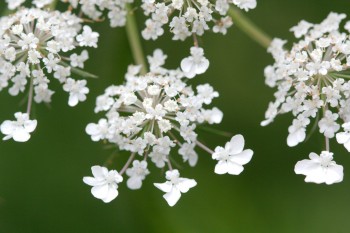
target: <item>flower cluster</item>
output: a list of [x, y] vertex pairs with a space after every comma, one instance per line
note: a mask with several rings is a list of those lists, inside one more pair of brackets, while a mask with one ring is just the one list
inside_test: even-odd
[[164, 33], [163, 25], [169, 24], [171, 31], [173, 34], [173, 40], [184, 40], [194, 34], [199, 36], [203, 35], [205, 31], [212, 29], [216, 33], [226, 34], [227, 30], [233, 23], [231, 18], [227, 15], [231, 2], [238, 7], [247, 11], [256, 7], [256, 0], [235, 0], [231, 1], [223, 0], [217, 0], [213, 2], [206, 0], [191, 0], [193, 1], [175, 0], [169, 1], [143, 0], [142, 6], [145, 15], [149, 17], [145, 23], [146, 27], [142, 32], [144, 39], [148, 40], [150, 39], [155, 40]]
[[[195, 150], [196, 146], [212, 154], [213, 159], [218, 160], [218, 164], [215, 169], [215, 173], [222, 174], [227, 173], [237, 175], [243, 171], [243, 165], [249, 162], [253, 154], [252, 150], [243, 150], [244, 144], [243, 136], [239, 135], [233, 137], [231, 141], [226, 144], [225, 148], [217, 147], [214, 152], [198, 140], [198, 135], [195, 130], [200, 125], [205, 123], [212, 124], [220, 123], [224, 114], [217, 108], [206, 109], [205, 106], [211, 104], [214, 98], [220, 95], [208, 84], [198, 85], [195, 90], [186, 83], [186, 79], [183, 72], [179, 69], [171, 70], [161, 67], [165, 62], [166, 57], [161, 50], [156, 50], [153, 55], [148, 57], [150, 65], [150, 72], [144, 75], [139, 75], [141, 66], [130, 66], [126, 75], [126, 83], [118, 86], [111, 86], [106, 89], [105, 93], [97, 98], [95, 112], [106, 111], [106, 117], [99, 120], [98, 124], [94, 123], [87, 124], [86, 131], [93, 141], [107, 141], [115, 145], [121, 150], [129, 151], [131, 155], [128, 161], [118, 174], [122, 176], [125, 171], [129, 178], [126, 185], [131, 189], [141, 188], [142, 182], [149, 173], [146, 162], [150, 160], [157, 167], [170, 169], [165, 175], [168, 181], [164, 184], [154, 184], [160, 189], [167, 193], [163, 196], [172, 207], [183, 193], [197, 184], [194, 180], [180, 178], [179, 172], [173, 168], [172, 162], [176, 160], [171, 155], [171, 151], [176, 147], [184, 162], [188, 162], [190, 166], [195, 166], [198, 160], [198, 155]], [[135, 160], [137, 154], [143, 161]], [[129, 168], [132, 162], [133, 167]]]
[[[106, 13], [110, 21], [110, 27], [118, 27], [125, 26], [127, 13], [126, 4], [134, 2], [131, 0], [118, 0], [120, 1], [112, 0], [61, 0], [61, 2], [68, 3], [70, 11], [75, 10], [95, 21], [99, 21], [103, 18], [103, 14]], [[57, 0], [34, 0], [30, 2], [37, 8], [44, 8], [55, 2]], [[6, 0], [9, 9], [13, 10], [23, 5], [27, 0]]]
[[[298, 25], [291, 28], [296, 38], [301, 38], [299, 42], [295, 43], [289, 51], [283, 48], [287, 42], [280, 39], [274, 39], [268, 51], [272, 54], [276, 63], [265, 68], [266, 84], [271, 87], [278, 87], [275, 96], [276, 100], [270, 103], [265, 115], [266, 119], [262, 123], [263, 126], [272, 122], [277, 115], [291, 112], [295, 118], [288, 130], [287, 144], [292, 147], [302, 142], [306, 139], [306, 128], [310, 125], [312, 120], [315, 120], [315, 125], [324, 136], [326, 140], [326, 152], [322, 152], [321, 159], [328, 158], [323, 161], [327, 161], [332, 159], [329, 146], [329, 139], [336, 137], [338, 142], [345, 145], [349, 152], [350, 92], [350, 48], [349, 27], [347, 33], [343, 32], [339, 29], [341, 21], [347, 16], [344, 14], [330, 13], [327, 18], [319, 24], [313, 24], [303, 20]], [[331, 179], [321, 178], [317, 181], [313, 178], [307, 178], [308, 181], [315, 181], [315, 183], [324, 182], [328, 184], [341, 181], [338, 179]], [[305, 174], [306, 168], [304, 169], [296, 169], [297, 173]], [[336, 134], [340, 129], [342, 124], [344, 132]], [[310, 165], [310, 169], [315, 168]]]
[[82, 26], [82, 20], [76, 16], [68, 12], [62, 13], [55, 11], [50, 12], [34, 8], [28, 9], [24, 8], [9, 16], [1, 18], [0, 23], [0, 91], [9, 86], [8, 93], [14, 97], [28, 89], [28, 114], [30, 114], [30, 109], [32, 98], [37, 103], [50, 103], [54, 91], [49, 88], [50, 81], [49, 74], [59, 81], [63, 85], [63, 90], [69, 93], [69, 99], [68, 103], [71, 107], [77, 105], [79, 101], [84, 101], [89, 90], [86, 86], [86, 80], [76, 80], [72, 78], [72, 73], [83, 74], [86, 73], [80, 69], [84, 68], [84, 62], [89, 58], [87, 50], [83, 50], [80, 54], [71, 51], [85, 47], [97, 47], [97, 43], [99, 34], [95, 32], [88, 26]]

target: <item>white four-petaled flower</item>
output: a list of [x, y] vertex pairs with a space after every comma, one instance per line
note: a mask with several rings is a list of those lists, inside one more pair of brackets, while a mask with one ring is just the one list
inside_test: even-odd
[[321, 183], [325, 183], [329, 185], [335, 183], [341, 182], [343, 179], [343, 166], [337, 165], [333, 159], [333, 153], [326, 151], [322, 151], [320, 156], [313, 152], [309, 154], [310, 160], [306, 159], [298, 162], [295, 166], [295, 174], [301, 174], [306, 176], [305, 181], [307, 182], [311, 182], [319, 184]]
[[169, 205], [170, 206], [174, 206], [180, 198], [181, 197], [181, 193], [186, 193], [191, 188], [197, 185], [196, 181], [194, 179], [182, 178], [180, 176], [179, 171], [175, 169], [176, 170], [167, 171], [166, 173], [166, 177], [167, 181], [164, 183], [153, 183], [156, 187], [164, 192], [167, 192], [163, 196]]
[[140, 189], [142, 185], [142, 182], [149, 173], [150, 173], [148, 169], [147, 170], [147, 165], [148, 165], [146, 161], [142, 161], [134, 160], [133, 163], [133, 167], [126, 170], [126, 174], [130, 177], [127, 181], [127, 184], [128, 188], [133, 189], [133, 190]]
[[187, 78], [192, 78], [196, 76], [197, 74], [201, 74], [205, 72], [208, 69], [209, 65], [209, 60], [204, 57], [204, 52], [202, 48], [198, 47], [191, 47], [191, 56], [184, 58], [181, 62], [181, 68]]
[[98, 166], [93, 166], [91, 169], [94, 177], [84, 177], [83, 179], [84, 183], [89, 184], [87, 185], [93, 186], [91, 190], [92, 195], [97, 198], [100, 199], [106, 203], [110, 202], [118, 196], [118, 183], [122, 182], [123, 178], [116, 170], [112, 170], [108, 171], [108, 169], [104, 167]]
[[252, 159], [253, 151], [249, 149], [243, 150], [245, 145], [244, 139], [242, 135], [237, 135], [232, 137], [231, 141], [226, 143], [225, 148], [219, 146], [215, 148], [215, 153], [212, 154], [212, 158], [219, 161], [215, 167], [215, 173], [220, 174], [225, 174], [227, 173], [233, 175], [239, 175], [244, 169], [242, 165], [246, 164]]
[[7, 140], [12, 138], [15, 140], [13, 141], [21, 142], [25, 142], [29, 140], [30, 138], [30, 133], [32, 133], [35, 129], [37, 125], [37, 120], [31, 120], [29, 119], [29, 115], [26, 113], [17, 112], [15, 115], [16, 121], [13, 121], [7, 120], [2, 123], [0, 127], [2, 133], [6, 135], [3, 139], [3, 140]]

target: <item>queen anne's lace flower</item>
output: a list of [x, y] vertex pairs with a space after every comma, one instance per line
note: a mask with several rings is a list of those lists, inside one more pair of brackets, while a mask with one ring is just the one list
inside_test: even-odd
[[335, 183], [341, 182], [343, 179], [343, 168], [341, 165], [337, 165], [333, 160], [333, 153], [327, 151], [323, 151], [320, 156], [312, 152], [309, 156], [310, 160], [306, 159], [298, 162], [295, 166], [295, 174], [301, 174], [306, 176], [305, 181], [307, 182], [311, 182], [319, 184], [321, 183], [325, 183], [329, 185]]
[[166, 177], [167, 181], [164, 183], [154, 183], [155, 186], [162, 191], [166, 193], [166, 194], [162, 195], [169, 205], [169, 206], [173, 206], [177, 203], [181, 196], [181, 193], [185, 193], [189, 191], [190, 188], [192, 188], [197, 185], [196, 181], [192, 179], [185, 178], [181, 178], [178, 170], [172, 170], [166, 172]]
[[337, 141], [339, 144], [343, 144], [348, 151], [349, 153], [350, 151], [350, 122], [343, 124], [342, 126], [344, 130], [344, 132], [337, 133], [336, 137]]
[[83, 179], [84, 183], [89, 184], [87, 185], [93, 186], [91, 190], [92, 195], [97, 198], [100, 199], [106, 203], [110, 202], [118, 196], [118, 184], [123, 181], [123, 177], [119, 175], [119, 173], [115, 170], [108, 171], [108, 169], [104, 167], [98, 166], [93, 166], [91, 169], [92, 173], [94, 177], [84, 177]]
[[[243, 136], [236, 136], [226, 145], [227, 155], [218, 155], [198, 140], [198, 136], [195, 130], [200, 124], [217, 124], [221, 122], [223, 115], [219, 108], [205, 109], [206, 105], [210, 104], [219, 94], [208, 84], [199, 85], [195, 88], [189, 85], [184, 74], [180, 69], [170, 70], [163, 67], [166, 57], [160, 49], [154, 51], [153, 56], [148, 56], [151, 71], [144, 75], [140, 75], [141, 66], [130, 66], [126, 75], [126, 82], [122, 85], [108, 87], [103, 95], [97, 98], [95, 112], [106, 112], [105, 117], [99, 120], [97, 124], [91, 123], [87, 125], [86, 130], [93, 141], [102, 141], [114, 144], [120, 149], [131, 153], [129, 159], [119, 173], [121, 176], [125, 171], [129, 178], [126, 185], [131, 189], [139, 189], [145, 177], [149, 174], [146, 161], [150, 161], [158, 168], [168, 167], [167, 177], [169, 181], [163, 185], [155, 185], [166, 193], [164, 197], [172, 207], [180, 197], [180, 192], [185, 192], [196, 184], [192, 179], [188, 184], [187, 179], [179, 178], [178, 170], [173, 170], [172, 164], [176, 158], [170, 154], [176, 147], [183, 162], [188, 162], [191, 167], [195, 166], [198, 160], [198, 155], [196, 151], [197, 146], [210, 154], [215, 154], [212, 158], [227, 161], [227, 156], [235, 165], [235, 171], [231, 171], [231, 165], [227, 171], [231, 174], [239, 174], [243, 169], [242, 165], [246, 164], [254, 153], [250, 150], [243, 151], [244, 141]], [[142, 162], [133, 159], [138, 155], [143, 158]], [[133, 168], [128, 168], [132, 162]]]
[[[287, 140], [288, 146], [295, 146], [306, 139], [306, 129], [314, 119], [315, 123], [314, 126], [319, 128], [319, 132], [325, 136], [327, 151], [329, 151], [329, 139], [334, 138], [339, 129], [342, 124], [350, 122], [350, 77], [349, 73], [350, 63], [350, 42], [349, 35], [340, 31], [339, 25], [346, 16], [344, 14], [330, 13], [327, 18], [319, 24], [313, 24], [303, 20], [298, 25], [291, 28], [297, 38], [301, 38], [299, 42], [295, 43], [289, 51], [283, 48], [287, 42], [280, 39], [274, 39], [268, 50], [273, 56], [275, 60], [275, 64], [265, 68], [266, 84], [271, 87], [277, 87], [277, 91], [275, 94], [276, 101], [270, 103], [265, 115], [266, 119], [261, 124], [266, 125], [272, 122], [277, 115], [291, 112], [295, 118], [292, 124], [288, 129], [289, 133]], [[342, 144], [347, 143], [346, 132], [338, 134], [338, 142]]]
[[133, 189], [140, 189], [142, 185], [142, 182], [149, 173], [150, 173], [148, 169], [147, 168], [147, 163], [146, 161], [142, 161], [134, 160], [133, 163], [133, 167], [126, 170], [126, 173], [129, 177], [128, 181], [127, 179], [127, 184], [128, 188]]
[[[76, 10], [82, 14], [83, 14], [95, 21], [100, 21], [104, 13], [106, 13], [110, 21], [110, 27], [117, 27], [124, 26], [126, 22], [126, 17], [127, 13], [126, 4], [134, 2], [132, 0], [96, 0], [61, 0], [61, 2], [68, 3], [70, 7], [70, 10]], [[30, 1], [35, 7], [40, 8], [45, 8], [55, 1], [53, 0], [34, 0]], [[27, 0], [6, 0], [9, 9], [13, 10], [19, 7], [24, 4]]]
[[6, 135], [3, 139], [3, 140], [7, 140], [13, 138], [14, 141], [21, 142], [25, 142], [29, 140], [31, 136], [30, 135], [35, 129], [37, 125], [37, 121], [35, 120], [31, 120], [29, 119], [29, 115], [26, 113], [17, 112], [15, 115], [16, 121], [11, 121], [7, 120], [3, 122], [0, 126], [0, 129], [3, 134]]
[[192, 78], [199, 74], [203, 73], [208, 69], [209, 65], [209, 60], [204, 57], [204, 52], [202, 48], [196, 47], [192, 47], [191, 50], [191, 56], [184, 58], [181, 62], [181, 68], [187, 78]]
[[[146, 16], [149, 16], [145, 23], [146, 27], [142, 32], [143, 38], [147, 40], [151, 39], [154, 40], [164, 34], [163, 25], [169, 24], [171, 31], [174, 35], [172, 40], [184, 40], [193, 34], [201, 36], [206, 31], [211, 29], [216, 33], [226, 34], [227, 29], [233, 24], [232, 19], [227, 14], [229, 8], [232, 3], [238, 7], [247, 11], [256, 7], [256, 0], [233, 0], [235, 1], [217, 0], [213, 2], [205, 0], [196, 0], [192, 1], [176, 0], [169, 1], [157, 0], [142, 0], [142, 7]], [[215, 24], [212, 27], [211, 24]]]
[[215, 153], [212, 154], [212, 158], [219, 161], [215, 168], [215, 173], [220, 174], [225, 174], [227, 173], [233, 175], [239, 175], [244, 169], [242, 165], [246, 164], [252, 159], [253, 151], [249, 149], [243, 150], [244, 146], [244, 139], [242, 135], [237, 135], [232, 137], [231, 141], [226, 143], [225, 148], [219, 146], [215, 148]]
[[31, 95], [36, 103], [50, 103], [54, 91], [49, 89], [49, 84], [51, 80], [50, 76], [58, 80], [63, 85], [63, 89], [70, 94], [69, 101], [69, 106], [75, 106], [78, 102], [86, 99], [85, 94], [89, 93], [85, 80], [74, 81], [71, 77], [73, 73], [86, 75], [87, 74], [78, 68], [84, 68], [84, 63], [88, 58], [88, 54], [85, 50], [80, 54], [72, 53], [73, 49], [84, 47], [96, 47], [98, 33], [92, 31], [90, 27], [85, 25], [82, 31], [82, 20], [69, 12], [62, 13], [55, 11], [50, 12], [34, 8], [30, 9], [24, 8], [9, 16], [1, 18], [0, 23], [0, 91], [9, 86], [8, 90], [10, 95], [16, 96], [28, 89], [29, 94], [29, 98], [28, 102], [32, 102]]

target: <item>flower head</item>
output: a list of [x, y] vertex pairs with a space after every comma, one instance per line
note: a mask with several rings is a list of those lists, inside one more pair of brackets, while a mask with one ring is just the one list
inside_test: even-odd
[[54, 92], [49, 89], [49, 84], [51, 81], [48, 77], [52, 74], [54, 78], [64, 85], [72, 81], [71, 77], [72, 73], [82, 74], [78, 67], [82, 68], [84, 63], [88, 57], [88, 53], [84, 50], [81, 55], [72, 52], [73, 50], [81, 47], [92, 46], [96, 47], [98, 35], [96, 32], [92, 32], [90, 26], [84, 26], [84, 31], [80, 34], [82, 27], [82, 20], [69, 12], [62, 13], [55, 11], [50, 12], [34, 8], [30, 9], [24, 8], [9, 16], [3, 18], [0, 22], [2, 30], [0, 30], [0, 62], [1, 66], [0, 71], [0, 90], [14, 83], [9, 89], [9, 93], [14, 96], [25, 91], [26, 87], [29, 83], [33, 82], [35, 95], [34, 99], [37, 103], [44, 102], [51, 102], [51, 96]]
[[98, 166], [93, 166], [91, 169], [92, 173], [94, 177], [84, 177], [83, 179], [84, 183], [89, 184], [87, 185], [93, 186], [91, 190], [92, 195], [96, 198], [100, 199], [106, 203], [110, 202], [118, 196], [118, 184], [123, 181], [123, 177], [119, 175], [119, 173], [115, 170], [108, 171], [108, 169], [104, 167]]
[[[329, 139], [336, 137], [338, 142], [349, 148], [348, 128], [346, 123], [350, 121], [350, 77], [348, 73], [350, 66], [350, 41], [348, 32], [342, 32], [339, 25], [346, 15], [331, 12], [320, 24], [313, 24], [303, 20], [297, 25], [291, 28], [296, 38], [301, 39], [288, 50], [284, 49], [286, 41], [274, 38], [268, 50], [275, 59], [275, 63], [265, 68], [266, 85], [277, 88], [275, 95], [275, 101], [270, 103], [265, 115], [266, 119], [260, 124], [264, 126], [271, 123], [277, 115], [291, 112], [294, 117], [293, 123], [288, 129], [287, 145], [293, 147], [306, 140], [307, 128], [314, 120], [314, 129], [318, 126], [320, 132], [325, 137], [326, 151], [318, 157], [315, 153], [310, 154], [311, 160], [303, 160], [296, 165], [296, 173], [307, 175], [306, 181], [331, 184], [342, 180], [342, 167], [331, 162], [333, 154], [329, 152]], [[343, 125], [345, 132], [337, 133], [340, 129], [340, 125]], [[330, 164], [324, 165], [327, 160]], [[323, 164], [319, 166], [315, 164]]]
[[103, 95], [97, 98], [95, 112], [107, 111], [106, 117], [100, 120], [98, 124], [91, 123], [87, 126], [86, 131], [95, 141], [102, 140], [107, 140], [111, 143], [116, 144], [120, 149], [132, 152], [143, 156], [147, 155], [157, 167], [163, 168], [169, 160], [170, 151], [178, 144], [180, 148], [179, 153], [183, 155], [186, 162], [188, 160], [193, 167], [197, 161], [197, 157], [195, 152], [193, 152], [197, 139], [196, 126], [205, 123], [213, 124], [220, 123], [222, 118], [222, 112], [216, 108], [212, 109], [206, 109], [205, 106], [211, 104], [213, 99], [220, 95], [208, 84], [200, 85], [195, 90], [185, 82], [184, 74], [179, 70], [169, 70], [162, 67], [165, 57], [160, 50], [156, 50], [153, 57], [149, 57], [151, 71], [145, 75], [139, 75], [140, 67], [130, 66], [126, 78], [126, 83], [118, 86], [109, 86]]
[[203, 35], [205, 31], [212, 29], [216, 33], [226, 34], [227, 30], [233, 23], [231, 18], [227, 14], [232, 3], [236, 6], [247, 11], [256, 7], [256, 0], [237, 0], [231, 1], [221, 0], [217, 0], [213, 2], [200, 0], [191, 1], [177, 0], [168, 1], [158, 0], [142, 0], [142, 7], [146, 16], [149, 16], [145, 23], [146, 27], [142, 32], [143, 37], [148, 40], [150, 39], [155, 40], [164, 33], [163, 25], [169, 24], [171, 31], [173, 34], [173, 40], [184, 40], [193, 34], [199, 36]]
[[167, 181], [164, 183], [154, 183], [155, 186], [162, 191], [166, 193], [166, 194], [162, 195], [169, 205], [169, 206], [173, 206], [177, 203], [181, 196], [181, 193], [185, 193], [189, 191], [190, 188], [192, 188], [197, 185], [196, 181], [192, 179], [184, 178], [180, 177], [180, 174], [178, 170], [173, 170], [171, 171], [167, 171], [166, 173], [166, 177]]
[[[127, 13], [126, 4], [134, 1], [132, 0], [121, 0], [117, 1], [113, 0], [98, 0], [100, 1], [92, 0], [83, 0], [85, 1], [77, 0], [62, 0], [60, 1], [69, 4], [70, 12], [75, 10], [89, 18], [96, 21], [100, 21], [104, 14], [106, 13], [108, 18], [110, 21], [110, 27], [120, 27], [125, 25], [126, 21], [126, 17]], [[13, 10], [20, 7], [24, 5], [24, 3], [30, 1], [22, 0], [6, 0], [9, 9]], [[53, 0], [34, 0], [30, 3], [37, 8], [45, 8], [55, 1]]]
[[[213, 155], [213, 158], [220, 161], [215, 170], [219, 174], [226, 172], [237, 175], [242, 172], [244, 164], [249, 162], [253, 154], [252, 150], [243, 150], [244, 144], [243, 136], [239, 135], [233, 137], [220, 154], [218, 148], [215, 152], [199, 141], [196, 128], [204, 124], [219, 124], [223, 118], [223, 114], [218, 108], [206, 109], [219, 94], [208, 83], [192, 87], [184, 73], [179, 69], [172, 70], [164, 68], [166, 55], [158, 48], [152, 55], [147, 57], [150, 64], [149, 72], [145, 74], [140, 74], [141, 66], [129, 66], [125, 79], [125, 83], [121, 85], [108, 87], [103, 95], [97, 97], [95, 111], [96, 113], [105, 112], [105, 116], [96, 123], [87, 124], [86, 131], [93, 141], [99, 141], [108, 142], [114, 145], [120, 150], [130, 152], [129, 158], [118, 175], [128, 175], [127, 186], [131, 189], [140, 189], [143, 181], [149, 173], [148, 165], [151, 161], [157, 168], [167, 168], [166, 177], [168, 181], [162, 184], [156, 183], [155, 186], [165, 192], [164, 197], [170, 206], [175, 206], [181, 195], [197, 184], [194, 180], [180, 177], [179, 171], [173, 168], [173, 164], [177, 167], [177, 159], [173, 149], [178, 149], [178, 153], [181, 160], [188, 163], [192, 167], [197, 164], [199, 157], [198, 148]], [[203, 60], [202, 51], [199, 51], [199, 60]], [[143, 160], [139, 161], [136, 156], [140, 156]]]
[[348, 35], [340, 31], [339, 26], [341, 20], [345, 18], [345, 14], [330, 13], [327, 18], [319, 24], [315, 24], [309, 23], [303, 20], [296, 26], [291, 28], [297, 38], [301, 38], [299, 42], [293, 44], [292, 48], [289, 51], [282, 48], [287, 42], [280, 39], [274, 39], [268, 50], [273, 56], [276, 63], [265, 68], [266, 84], [271, 87], [278, 87], [275, 96], [275, 101], [270, 103], [269, 107], [265, 115], [266, 119], [261, 124], [266, 125], [272, 122], [277, 115], [291, 112], [295, 118], [292, 125], [289, 128], [289, 135], [287, 140], [288, 146], [294, 146], [304, 141], [306, 137], [306, 128], [310, 124], [312, 119], [315, 119], [321, 133], [328, 138], [334, 138], [336, 133], [340, 128], [340, 122], [346, 122], [350, 120], [350, 114], [349, 110], [350, 102], [350, 81], [348, 80], [350, 76], [345, 73], [350, 67], [350, 41]]
[[320, 155], [312, 152], [309, 156], [310, 160], [306, 159], [298, 162], [295, 166], [295, 174], [301, 174], [306, 176], [305, 181], [307, 182], [311, 182], [319, 184], [321, 183], [325, 183], [328, 185], [335, 183], [341, 182], [343, 179], [343, 168], [341, 165], [337, 165], [333, 160], [333, 153], [327, 151], [323, 151]]

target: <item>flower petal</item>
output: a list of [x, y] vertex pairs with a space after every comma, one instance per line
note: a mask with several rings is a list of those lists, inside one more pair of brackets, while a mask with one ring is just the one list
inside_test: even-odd
[[103, 184], [105, 185], [101, 185], [92, 187], [91, 192], [93, 196], [99, 199], [103, 199], [107, 197], [108, 195], [108, 193], [109, 189], [108, 184]]
[[108, 203], [115, 199], [118, 195], [119, 193], [117, 189], [115, 188], [109, 187], [107, 194], [107, 196], [101, 200], [104, 201], [106, 203]]
[[171, 191], [163, 195], [164, 198], [171, 207], [175, 205], [177, 203], [181, 196], [181, 194], [179, 190], [175, 188], [174, 187]]
[[177, 187], [180, 191], [180, 192], [184, 193], [188, 192], [189, 189], [192, 188], [197, 185], [197, 182], [193, 179], [184, 178], [180, 178], [180, 182], [176, 185]]
[[253, 151], [249, 149], [247, 149], [241, 152], [241, 153], [230, 156], [230, 161], [231, 161], [238, 164], [243, 165], [248, 163], [251, 159], [253, 155]]
[[217, 174], [224, 174], [228, 173], [228, 166], [226, 161], [220, 161], [216, 164], [214, 172]]
[[171, 182], [168, 181], [164, 183], [154, 183], [155, 187], [156, 187], [164, 192], [170, 192], [173, 186]]
[[227, 163], [228, 167], [228, 173], [232, 175], [239, 175], [244, 169], [244, 167], [242, 165], [228, 161], [230, 162]]
[[241, 153], [243, 151], [244, 145], [245, 144], [244, 137], [241, 135], [234, 135], [230, 141], [231, 142], [226, 143], [225, 148], [227, 150], [228, 150], [230, 155]]

